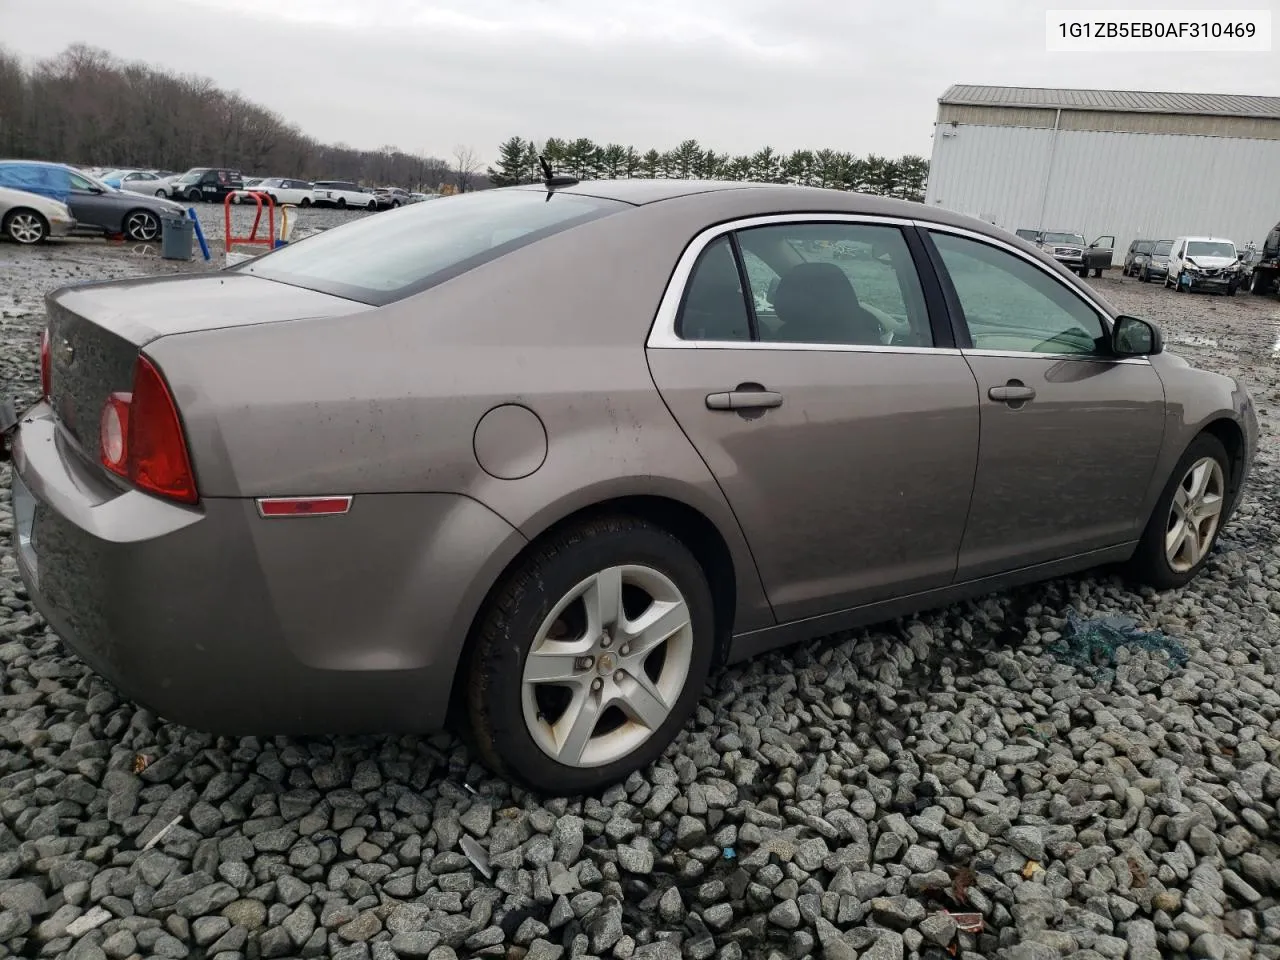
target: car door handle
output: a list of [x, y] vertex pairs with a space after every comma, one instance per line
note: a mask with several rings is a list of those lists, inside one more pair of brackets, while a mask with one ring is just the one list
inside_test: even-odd
[[1034, 399], [1036, 395], [1034, 388], [1027, 386], [1019, 381], [1011, 380], [1005, 385], [991, 387], [988, 392], [989, 398], [994, 401], [1009, 403], [1021, 403]]
[[706, 408], [713, 410], [738, 410], [775, 408], [782, 405], [783, 397], [780, 393], [759, 389], [754, 390], [740, 389], [734, 391], [713, 393], [706, 396]]

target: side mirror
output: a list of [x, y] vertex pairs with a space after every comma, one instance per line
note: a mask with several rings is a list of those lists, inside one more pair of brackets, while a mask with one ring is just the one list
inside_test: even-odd
[[1163, 339], [1159, 330], [1154, 324], [1133, 316], [1122, 315], [1115, 320], [1112, 332], [1112, 350], [1117, 357], [1138, 357], [1159, 354], [1163, 349]]

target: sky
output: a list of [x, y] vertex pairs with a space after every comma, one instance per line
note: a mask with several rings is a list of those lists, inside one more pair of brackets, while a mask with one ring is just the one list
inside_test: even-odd
[[[1280, 39], [1269, 53], [1047, 53], [1045, 11], [1107, 6], [1102, 0], [651, 0], [0, 0], [0, 44], [26, 57], [45, 57], [79, 41], [171, 71], [200, 74], [277, 112], [317, 139], [371, 149], [387, 144], [448, 159], [460, 145], [492, 163], [499, 143], [513, 135], [540, 140], [555, 136], [667, 149], [690, 137], [719, 152], [746, 153], [767, 145], [782, 151], [825, 148], [892, 156], [929, 153], [938, 97], [953, 83], [1062, 86], [1280, 95]], [[1232, 6], [1271, 10], [1275, 29], [1280, 30], [1280, 0], [1235, 0]], [[1161, 8], [1145, 0], [1126, 0], [1126, 8]]]

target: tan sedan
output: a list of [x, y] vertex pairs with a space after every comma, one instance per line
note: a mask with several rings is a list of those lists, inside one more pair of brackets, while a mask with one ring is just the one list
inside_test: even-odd
[[1158, 329], [1116, 310], [1047, 255], [989, 225], [935, 208], [852, 194], [780, 186], [662, 181], [579, 183], [562, 177], [541, 185], [479, 192], [363, 218], [214, 275], [81, 285], [49, 295], [43, 400], [26, 413], [13, 439], [16, 555], [31, 597], [65, 641], [127, 694], [174, 720], [223, 733], [426, 732], [461, 717], [487, 763], [540, 790], [571, 794], [614, 781], [657, 758], [691, 715], [712, 668], [798, 640], [1113, 561], [1142, 583], [1174, 589], [1198, 573], [1242, 493], [1258, 438], [1253, 406], [1243, 386], [1165, 353]]
[[67, 205], [62, 202], [21, 190], [0, 187], [0, 233], [17, 243], [29, 245], [51, 238], [62, 238], [70, 235], [77, 224]]

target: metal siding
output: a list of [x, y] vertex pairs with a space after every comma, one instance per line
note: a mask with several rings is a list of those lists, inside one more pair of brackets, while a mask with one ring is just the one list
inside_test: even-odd
[[1240, 246], [1252, 240], [1260, 244], [1280, 216], [1280, 202], [1259, 202], [1258, 184], [1280, 182], [1280, 141], [1060, 130], [1043, 220], [1039, 217], [1053, 130], [960, 125], [948, 137], [940, 125], [936, 129], [926, 202], [959, 212], [980, 215], [1011, 231], [1022, 227], [1082, 231], [1090, 241], [1103, 233], [1116, 236], [1117, 263], [1134, 238], [1172, 239], [1184, 235], [1210, 235], [1230, 239]]
[[1246, 95], [1088, 89], [1016, 87], [955, 84], [938, 99], [940, 104], [956, 104], [1096, 110], [1112, 112], [1144, 112], [1275, 118], [1280, 119], [1280, 97]]
[[[1174, 114], [1095, 111], [1061, 108], [1061, 128], [1065, 129], [1194, 136], [1215, 136], [1280, 140], [1280, 118], [1270, 119], [1198, 114]], [[944, 103], [939, 106], [937, 122], [989, 126], [1052, 127], [1057, 110], [1053, 108], [1038, 108], [985, 105], [961, 105]]]

